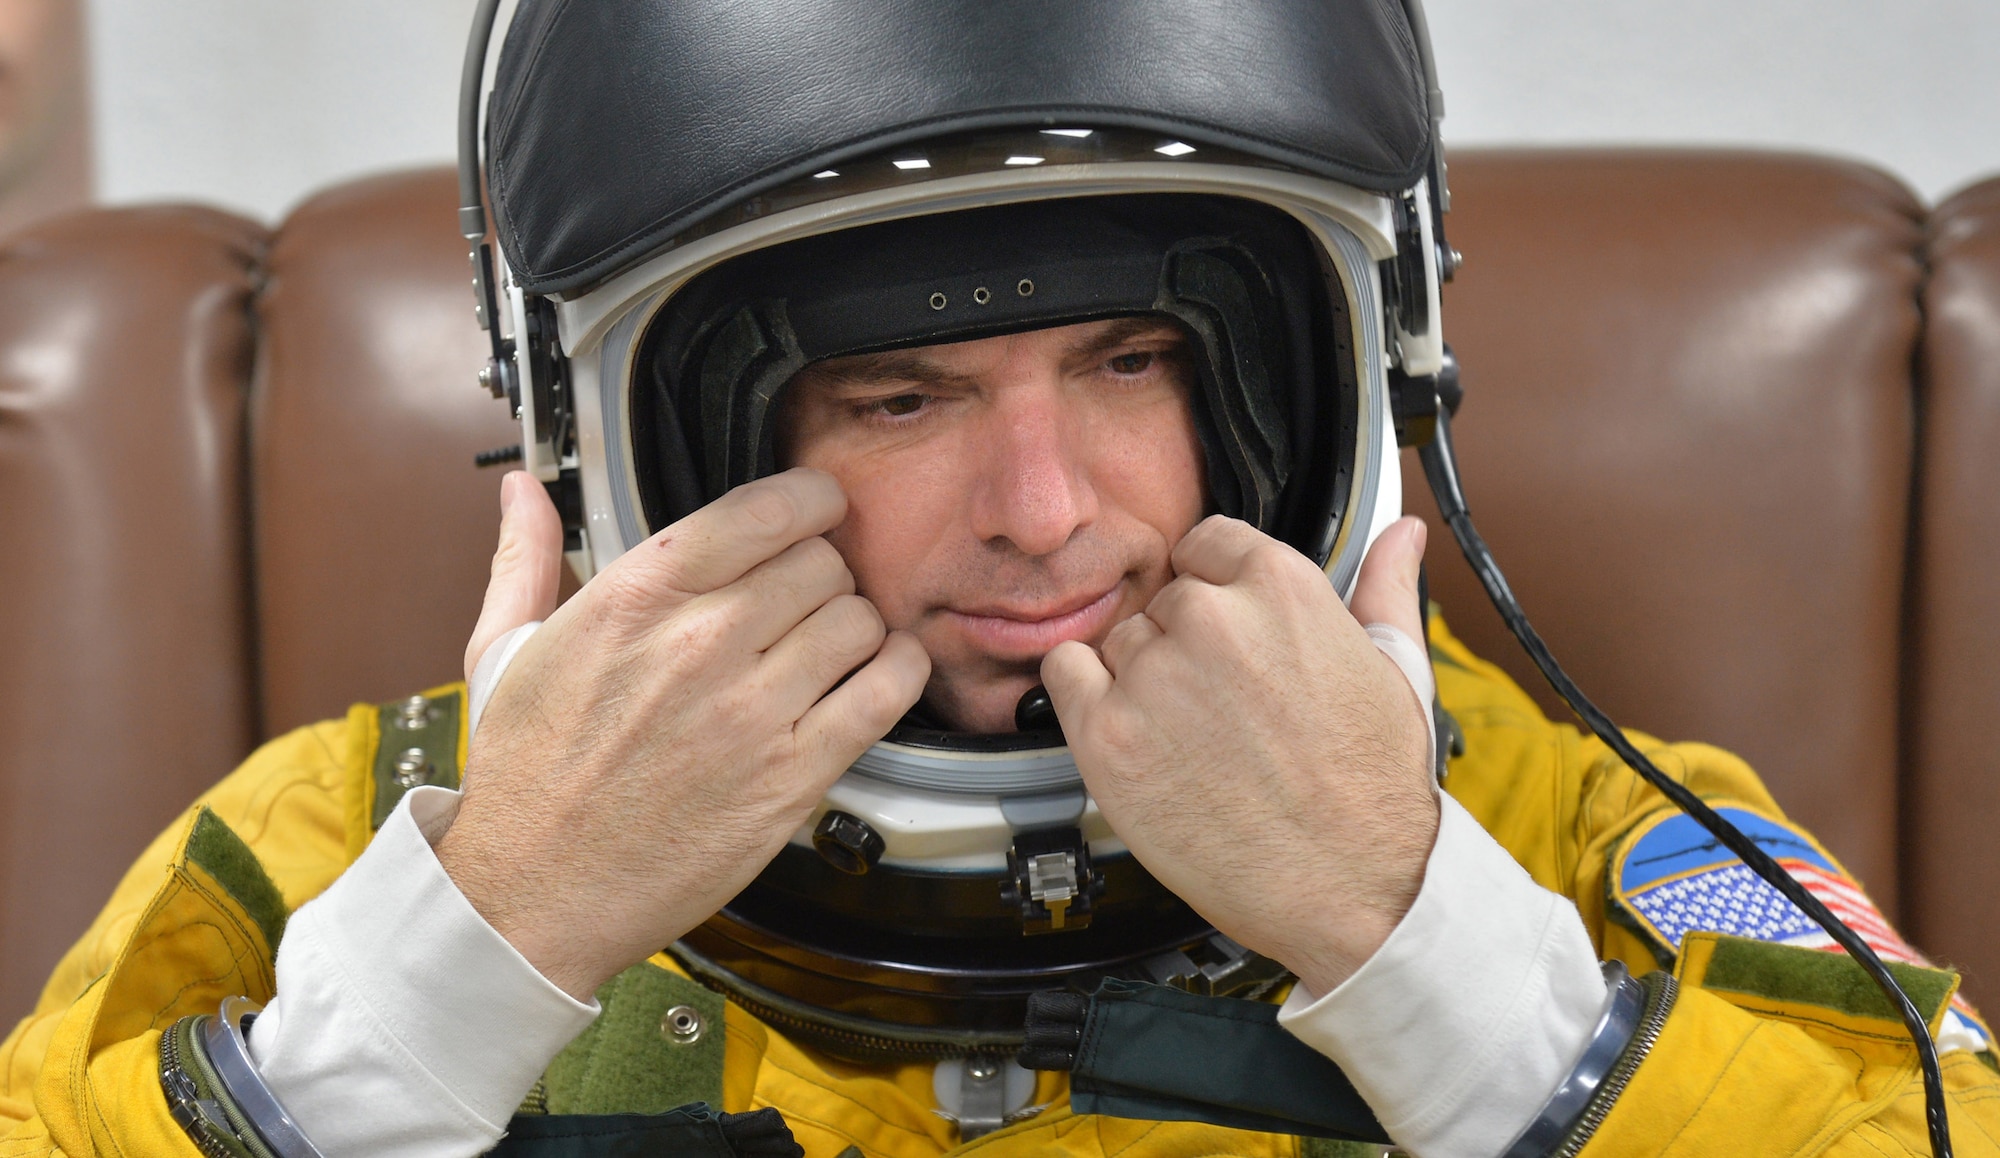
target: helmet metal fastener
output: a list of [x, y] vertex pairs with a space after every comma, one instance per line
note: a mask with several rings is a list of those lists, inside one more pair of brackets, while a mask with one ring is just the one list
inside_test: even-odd
[[699, 1041], [704, 1029], [704, 1019], [699, 1011], [692, 1006], [676, 1005], [667, 1010], [660, 1023], [660, 1031], [664, 1039], [679, 1045], [690, 1045]]
[[430, 783], [434, 769], [424, 749], [412, 747], [399, 754], [394, 765], [394, 777], [397, 783], [406, 789]]
[[397, 726], [404, 730], [418, 730], [426, 727], [430, 724], [429, 704], [425, 697], [415, 694], [400, 705], [397, 718]]
[[984, 1082], [989, 1081], [999, 1075], [999, 1067], [992, 1059], [984, 1057], [977, 1057], [968, 1062], [966, 1074], [969, 1078], [977, 1082]]
[[1023, 278], [1017, 283], [1016, 290], [1018, 295], [1025, 298], [1033, 295], [1035, 291], [1035, 286], [1031, 279]]
[[940, 292], [934, 292], [929, 299], [929, 305], [934, 310], [942, 310], [946, 307], [948, 299], [944, 293]]
[[885, 840], [863, 820], [849, 813], [837, 810], [830, 810], [822, 816], [813, 833], [813, 844], [822, 857], [836, 870], [852, 875], [865, 875], [880, 859], [886, 848]]
[[975, 304], [982, 305], [988, 304], [991, 298], [991, 294], [987, 287], [981, 286], [975, 289], [973, 293], [973, 299]]

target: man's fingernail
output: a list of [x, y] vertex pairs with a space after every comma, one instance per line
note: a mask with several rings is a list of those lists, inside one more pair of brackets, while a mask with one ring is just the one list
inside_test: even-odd
[[503, 476], [500, 500], [501, 512], [504, 520], [515, 500], [517, 493], [517, 476], [522, 472], [514, 471]]

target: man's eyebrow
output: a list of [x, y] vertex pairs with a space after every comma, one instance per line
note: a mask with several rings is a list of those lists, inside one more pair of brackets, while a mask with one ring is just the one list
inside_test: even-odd
[[1177, 345], [1184, 344], [1185, 339], [1180, 329], [1171, 322], [1158, 317], [1146, 316], [1133, 316], [1115, 320], [1073, 342], [1067, 352], [1072, 357], [1093, 355], [1142, 337], [1157, 337], [1166, 339]]
[[[820, 389], [860, 388], [895, 383], [947, 386], [966, 382], [968, 377], [926, 356], [921, 350], [909, 349], [840, 356], [813, 364], [800, 373]], [[1185, 343], [1181, 331], [1172, 323], [1157, 317], [1133, 316], [1114, 320], [1075, 339], [1064, 352], [1068, 358], [1088, 358], [1137, 338], [1158, 336], [1178, 345]]]
[[825, 360], [806, 369], [818, 384], [829, 387], [852, 387], [894, 382], [943, 385], [958, 381], [962, 377], [916, 351], [898, 350], [847, 356]]

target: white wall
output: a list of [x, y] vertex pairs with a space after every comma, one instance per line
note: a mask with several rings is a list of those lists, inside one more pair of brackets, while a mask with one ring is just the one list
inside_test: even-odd
[[202, 199], [272, 220], [314, 189], [357, 174], [448, 160], [453, 155], [458, 76], [474, 0], [89, 0], [98, 192], [103, 201], [126, 202], [174, 198]]
[[[1932, 199], [2000, 168], [2000, 0], [1428, 0], [1448, 104], [1447, 143], [1717, 142], [1805, 148], [1864, 158], [1891, 169]], [[451, 158], [458, 67], [473, 0], [90, 0], [99, 195], [112, 202], [195, 197], [272, 219], [313, 189], [351, 175]]]
[[1978, 178], [2000, 173], [2000, 3], [1995, 0], [1426, 0], [1447, 106], [1446, 143], [1671, 142], [1796, 147], [1862, 158], [1889, 169], [1934, 200]]

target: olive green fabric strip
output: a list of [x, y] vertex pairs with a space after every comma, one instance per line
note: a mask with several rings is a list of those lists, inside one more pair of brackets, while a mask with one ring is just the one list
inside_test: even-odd
[[210, 809], [203, 807], [198, 814], [187, 844], [187, 861], [200, 867], [222, 885], [257, 925], [264, 936], [268, 953], [276, 954], [289, 914], [281, 892], [270, 879], [254, 853], [233, 830]]
[[[1704, 989], [1755, 995], [1781, 1001], [1815, 1005], [1854, 1016], [1874, 1018], [1900, 1023], [1902, 1017], [1858, 963], [1844, 954], [1737, 938], [1720, 938], [1700, 983]], [[1928, 1023], [1934, 1023], [1958, 979], [1951, 973], [1893, 962], [1884, 962]]]
[[[456, 789], [460, 782], [458, 748], [462, 696], [456, 692], [426, 699], [423, 712], [412, 712], [412, 700], [389, 702], [378, 707], [379, 738], [373, 765], [374, 794], [370, 828], [378, 831], [409, 788], [427, 784]], [[411, 757], [409, 772], [398, 767], [406, 755]]]
[[639, 1155], [658, 1155], [676, 1158], [734, 1158], [734, 1150], [723, 1135], [718, 1116], [706, 1105], [685, 1106], [663, 1114], [615, 1114], [552, 1116], [518, 1116], [509, 1123], [507, 1136], [488, 1154], [493, 1158], [632, 1158]]
[[[642, 963], [619, 974], [596, 993], [603, 1013], [550, 1063], [543, 1080], [546, 1110], [549, 1115], [657, 1114], [694, 1102], [721, 1104], [724, 1045], [724, 998], [698, 983], [649, 963]], [[668, 1023], [670, 1011], [683, 1007], [692, 1010], [699, 1023], [699, 1032], [691, 1038]]]
[[1245, 999], [1203, 997], [1162, 986], [1107, 979], [1093, 994], [1072, 1073], [1072, 1104], [1077, 1113], [1150, 1120], [1192, 1120], [1240, 1129], [1386, 1143], [1388, 1139], [1371, 1111], [1339, 1067], [1276, 1024], [1277, 1006]]
[[1381, 1158], [1383, 1150], [1380, 1144], [1354, 1141], [1306, 1137], [1301, 1139], [1301, 1158]]
[[[171, 1051], [179, 1060], [181, 1074], [191, 1081], [200, 1121], [194, 1123], [179, 1121], [190, 1138], [207, 1155], [218, 1147], [230, 1158], [275, 1158], [259, 1137], [216, 1074], [203, 1043], [201, 1031], [208, 1016], [183, 1017], [163, 1032], [171, 1038]], [[165, 1062], [167, 1051], [162, 1052], [162, 1086], [166, 1086]]]

